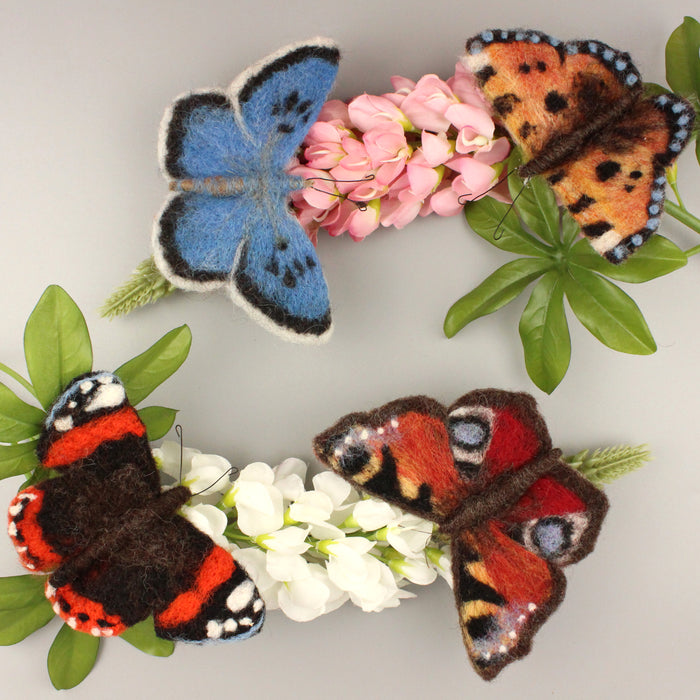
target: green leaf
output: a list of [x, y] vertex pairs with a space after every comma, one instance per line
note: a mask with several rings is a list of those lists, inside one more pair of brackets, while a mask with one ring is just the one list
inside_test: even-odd
[[566, 210], [562, 209], [561, 223], [562, 229], [561, 237], [565, 248], [568, 249], [573, 243], [581, 232], [580, 226]]
[[158, 386], [176, 371], [185, 360], [189, 352], [192, 338], [190, 330], [186, 324], [170, 331], [143, 353], [125, 363], [114, 372], [123, 382], [130, 402], [135, 405], [144, 399]]
[[150, 617], [145, 620], [129, 628], [119, 636], [143, 652], [154, 656], [163, 657], [170, 656], [174, 650], [174, 644], [172, 641], [159, 638], [155, 634], [153, 618]]
[[531, 235], [524, 231], [517, 216], [511, 207], [490, 197], [486, 197], [465, 206], [465, 215], [467, 222], [474, 232], [499, 249], [522, 255], [540, 256], [547, 253], [548, 248]]
[[570, 362], [571, 348], [568, 326], [564, 309], [562, 277], [558, 271], [552, 270], [542, 277], [535, 287], [520, 320], [519, 329], [524, 351], [526, 367], [530, 377], [541, 390], [550, 393], [557, 387], [565, 375]]
[[47, 409], [73, 377], [92, 370], [92, 349], [89, 334], [84, 317], [73, 300], [61, 287], [52, 284], [45, 291], [27, 321], [24, 336], [24, 350], [29, 375], [41, 405]]
[[687, 257], [684, 251], [667, 238], [657, 234], [651, 237], [648, 241], [623, 263], [616, 265], [610, 262], [598, 254], [590, 245], [587, 240], [582, 240], [576, 243], [571, 252], [570, 263], [587, 268], [619, 281], [633, 283], [645, 282], [670, 273], [683, 267], [687, 262]]
[[149, 441], [153, 441], [158, 440], [165, 436], [173, 425], [178, 410], [157, 406], [150, 406], [140, 409], [138, 413], [141, 419], [146, 426], [148, 438]]
[[617, 286], [595, 273], [577, 266], [571, 266], [565, 282], [565, 292], [572, 309], [582, 324], [599, 340], [612, 349], [627, 353], [644, 355], [656, 352], [656, 345], [642, 314], [633, 300]]
[[48, 653], [47, 664], [49, 675], [53, 686], [59, 690], [74, 688], [85, 679], [92, 669], [95, 663], [100, 643], [100, 638], [83, 632], [79, 632], [64, 624], [59, 631], [54, 640]]
[[452, 305], [448, 311], [444, 323], [444, 332], [447, 337], [452, 337], [470, 322], [480, 317], [494, 312], [514, 299], [535, 279], [540, 276], [554, 264], [552, 260], [541, 258], [522, 258], [511, 261], [499, 268], [475, 288]]
[[[526, 184], [516, 171], [509, 176], [508, 181], [509, 190], [519, 216], [527, 227], [547, 243], [556, 246], [559, 242], [559, 224], [560, 220], [559, 209], [553, 191], [542, 177], [537, 176], [530, 178]], [[514, 170], [522, 164], [522, 154], [518, 149], [514, 149], [508, 161], [508, 170]]]
[[6, 646], [18, 643], [37, 630], [44, 626], [56, 616], [48, 600], [44, 597], [37, 602], [21, 608], [9, 610], [0, 610], [0, 646]]
[[700, 23], [691, 17], [686, 16], [682, 24], [673, 31], [666, 45], [666, 78], [673, 91], [687, 97], [700, 95]]
[[35, 453], [37, 441], [30, 442], [7, 446], [0, 446], [0, 479], [3, 479], [28, 473], [35, 469], [39, 463]]
[[23, 401], [18, 397], [4, 384], [0, 383], [0, 442], [17, 442], [38, 435], [41, 430], [43, 421], [46, 415], [44, 411]]
[[22, 608], [40, 602], [45, 599], [44, 592], [45, 576], [27, 574], [5, 577], [0, 577], [0, 610], [8, 610]]
[[644, 90], [644, 97], [653, 97], [669, 93], [669, 89], [658, 84], [651, 82], [646, 82], [643, 84]]

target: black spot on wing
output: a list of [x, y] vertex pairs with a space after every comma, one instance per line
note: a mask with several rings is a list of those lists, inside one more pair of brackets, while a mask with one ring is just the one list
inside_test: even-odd
[[572, 204], [567, 207], [569, 211], [573, 214], [579, 213], [583, 211], [594, 203], [595, 203], [595, 199], [583, 193], [576, 202]]
[[368, 450], [360, 444], [353, 444], [346, 448], [338, 460], [338, 463], [344, 474], [351, 476], [360, 472], [367, 464], [370, 460], [371, 456]]
[[290, 93], [286, 96], [284, 103], [284, 109], [285, 113], [289, 113], [299, 102], [299, 92], [295, 90]]
[[294, 125], [286, 123], [280, 123], [277, 128], [280, 133], [284, 133], [286, 134], [290, 133], [294, 131]]
[[595, 223], [586, 225], [582, 227], [582, 231], [586, 236], [596, 238], [601, 236], [605, 233], [613, 228], [612, 224], [608, 222], [604, 221], [600, 221]]
[[477, 639], [486, 637], [498, 627], [495, 618], [491, 615], [483, 615], [481, 616], [473, 617], [469, 619], [466, 625], [467, 632], [472, 639]]
[[560, 112], [568, 107], [568, 102], [565, 97], [555, 90], [552, 90], [546, 95], [544, 103], [547, 111], [553, 114]]
[[543, 61], [538, 61], [536, 65], [537, 70], [542, 73], [546, 71], [547, 70], [547, 66], [545, 62]]
[[635, 187], [636, 186], [627, 184], [627, 185], [624, 186], [624, 188], [627, 193], [631, 193], [635, 188]]
[[265, 267], [265, 270], [276, 276], [279, 274], [279, 265], [277, 259], [273, 257], [268, 263]]
[[488, 80], [496, 74], [495, 69], [490, 65], [486, 65], [475, 73], [475, 78], [476, 77], [480, 85], [484, 85]]
[[519, 130], [519, 134], [522, 139], [527, 139], [533, 131], [533, 125], [526, 121], [520, 126]]
[[514, 109], [517, 103], [522, 101], [513, 93], [507, 93], [496, 97], [493, 101], [493, 106], [495, 110], [501, 117], [511, 113]]
[[565, 176], [566, 173], [562, 170], [560, 170], [547, 177], [547, 180], [550, 185], [554, 185], [561, 181]]
[[620, 163], [610, 160], [599, 163], [596, 167], [596, 175], [599, 181], [604, 182], [617, 175], [621, 169]]
[[289, 267], [286, 267], [284, 275], [282, 281], [285, 286], [289, 288], [293, 288], [296, 286], [297, 280], [294, 274]]
[[501, 606], [505, 605], [506, 601], [497, 591], [490, 586], [474, 578], [467, 570], [466, 566], [461, 566], [459, 580], [459, 597], [462, 602], [476, 601], [479, 600]]
[[530, 73], [531, 69], [531, 66], [527, 63], [523, 63], [519, 65], [518, 70], [521, 73], [526, 74]]
[[317, 265], [317, 264], [314, 259], [310, 256], [306, 256], [306, 264], [309, 269], [314, 269]]
[[296, 109], [297, 113], [302, 114], [303, 114], [308, 111], [312, 104], [313, 103], [309, 100], [304, 100], [298, 105]]
[[636, 180], [637, 179], [641, 178], [643, 175], [642, 171], [638, 170], [633, 170], [635, 171], [630, 172], [629, 177]]

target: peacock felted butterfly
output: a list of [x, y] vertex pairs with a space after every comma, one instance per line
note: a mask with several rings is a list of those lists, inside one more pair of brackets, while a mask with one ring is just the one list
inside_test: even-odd
[[629, 55], [595, 40], [563, 42], [537, 30], [486, 30], [468, 40], [464, 62], [471, 69], [498, 118], [527, 159], [518, 172], [524, 177], [542, 174], [579, 225], [595, 250], [613, 263], [621, 263], [658, 229], [665, 198], [665, 168], [674, 162], [691, 136], [695, 115], [691, 104], [673, 93], [644, 98], [642, 80]]
[[585, 557], [593, 548], [608, 506], [605, 495], [561, 460], [561, 451], [552, 448], [550, 437], [533, 398], [526, 394], [489, 389], [470, 392], [447, 408], [431, 398], [420, 396], [400, 399], [367, 413], [351, 413], [314, 439], [314, 452], [322, 462], [359, 487], [406, 510], [437, 523], [443, 533], [451, 538], [454, 591], [464, 643], [474, 668], [484, 679], [493, 679], [504, 666], [528, 653], [533, 635], [563, 599], [566, 582], [562, 568]]
[[44, 590], [56, 613], [73, 629], [100, 637], [117, 635], [153, 614], [156, 634], [162, 638], [194, 642], [249, 638], [260, 630], [264, 619], [265, 607], [252, 580], [227, 551], [177, 513], [193, 494], [183, 485], [162, 491], [157, 467], [150, 450], [145, 426], [126, 397], [124, 386], [113, 373], [95, 372], [75, 378], [49, 409], [36, 451], [43, 467], [60, 472], [58, 478], [50, 478], [20, 491], [9, 506], [8, 531], [23, 565], [33, 573], [50, 573]]
[[334, 81], [339, 61], [339, 51], [331, 40], [317, 39], [287, 46], [245, 70], [227, 89], [204, 90], [183, 95], [167, 110], [162, 122], [159, 141], [159, 163], [172, 191], [155, 223], [152, 239], [154, 259], [161, 273], [176, 287], [200, 292], [225, 286], [233, 300], [262, 325], [290, 340], [316, 342], [327, 340], [332, 329], [328, 291], [316, 251], [288, 205], [290, 192], [304, 187], [304, 179], [284, 172], [317, 116]]

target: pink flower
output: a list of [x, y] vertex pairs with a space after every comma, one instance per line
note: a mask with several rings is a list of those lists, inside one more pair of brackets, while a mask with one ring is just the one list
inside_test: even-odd
[[459, 130], [472, 138], [477, 135], [485, 136], [489, 139], [493, 136], [494, 130], [494, 124], [488, 113], [484, 110], [467, 104], [459, 103], [448, 106], [445, 114], [446, 118]]
[[426, 161], [432, 168], [443, 164], [454, 155], [455, 148], [455, 144], [449, 140], [444, 132], [436, 134], [423, 130], [421, 136], [421, 149]]
[[507, 138], [502, 137], [493, 140], [481, 147], [474, 153], [473, 158], [488, 165], [492, 165], [504, 161], [510, 152], [511, 146]]
[[404, 129], [398, 124], [394, 122], [385, 122], [371, 129], [364, 134], [363, 139], [372, 167], [376, 170], [376, 179], [379, 184], [388, 185], [400, 175], [404, 168], [406, 161], [411, 155], [412, 149], [408, 146]]
[[398, 199], [392, 198], [382, 199], [380, 216], [381, 224], [386, 227], [393, 226], [399, 229], [403, 228], [416, 218], [419, 213], [422, 206], [422, 201], [418, 200], [403, 202]]
[[387, 123], [395, 123], [400, 126], [402, 131], [411, 126], [406, 117], [394, 103], [385, 97], [363, 94], [352, 100], [348, 106], [348, 114], [354, 126], [364, 132]]
[[424, 155], [421, 151], [417, 151], [408, 163], [406, 169], [409, 187], [398, 194], [399, 199], [406, 202], [410, 199], [416, 199], [422, 202], [437, 186], [441, 179], [444, 168], [437, 169], [430, 166], [427, 161]]
[[338, 164], [346, 154], [342, 146], [341, 140], [344, 135], [348, 133], [344, 128], [339, 129], [336, 125], [327, 122], [318, 121], [312, 125], [305, 139], [307, 147], [303, 153], [309, 167], [328, 170]]
[[333, 122], [337, 122], [341, 125], [347, 128], [353, 128], [348, 113], [348, 107], [345, 102], [338, 100], [330, 100], [324, 104], [320, 111], [317, 121]]
[[358, 241], [363, 239], [372, 232], [378, 228], [380, 221], [380, 199], [375, 199], [368, 202], [366, 208], [362, 209], [357, 208], [349, 216], [346, 222], [347, 229], [349, 234], [353, 240]]
[[431, 206], [434, 212], [442, 216], [451, 216], [457, 214], [461, 209], [466, 201], [473, 201], [485, 195], [487, 190], [493, 185], [496, 174], [493, 168], [469, 157], [459, 157], [446, 164], [461, 173], [451, 181], [449, 185], [438, 189], [431, 197]]
[[291, 169], [289, 173], [303, 178], [307, 181], [305, 189], [294, 191], [292, 194], [292, 200], [296, 205], [302, 200], [311, 206], [323, 211], [329, 209], [337, 203], [339, 191], [333, 182], [329, 181], [328, 172], [324, 170], [319, 170], [304, 166], [299, 165]]
[[450, 122], [445, 115], [447, 109], [458, 101], [446, 83], [433, 74], [429, 74], [420, 78], [412, 92], [407, 95], [401, 106], [402, 111], [414, 126], [421, 129], [426, 129], [437, 133], [449, 129]]
[[461, 102], [477, 107], [489, 113], [490, 113], [490, 106], [484, 97], [482, 92], [478, 89], [474, 75], [465, 67], [463, 63], [458, 62], [455, 67], [455, 75], [446, 81], [448, 85]]
[[416, 86], [416, 82], [401, 76], [392, 76], [390, 80], [395, 92], [404, 96], [408, 95]]

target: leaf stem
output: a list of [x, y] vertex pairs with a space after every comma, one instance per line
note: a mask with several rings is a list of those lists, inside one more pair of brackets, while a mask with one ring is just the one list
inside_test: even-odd
[[700, 218], [699, 218], [688, 211], [683, 207], [673, 202], [667, 200], [665, 203], [665, 209], [671, 216], [687, 226], [696, 232], [700, 234]]
[[700, 252], [700, 245], [697, 245], [693, 247], [685, 251], [684, 250], [686, 257], [690, 257]]
[[0, 363], [0, 370], [13, 378], [17, 382], [25, 388], [33, 397], [38, 399], [36, 392], [34, 388], [29, 381], [24, 378], [18, 373], [3, 363]]

